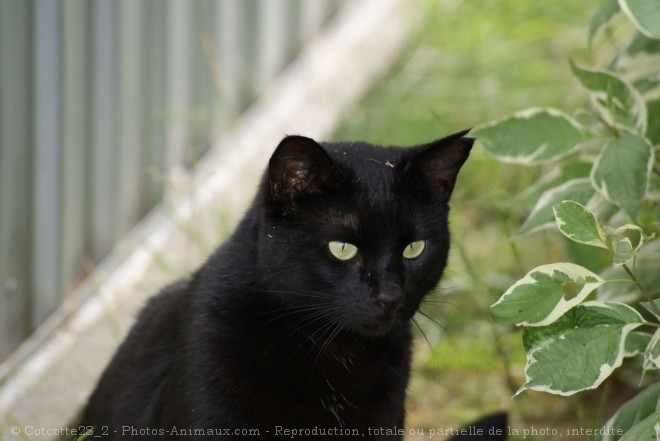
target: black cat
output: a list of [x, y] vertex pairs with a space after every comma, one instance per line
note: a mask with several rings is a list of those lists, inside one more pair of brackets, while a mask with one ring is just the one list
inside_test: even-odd
[[[190, 279], [168, 287], [149, 302], [102, 377], [83, 414], [82, 426], [95, 426], [95, 434], [109, 438], [154, 439], [254, 439], [257, 434], [266, 439], [338, 439], [401, 439], [411, 354], [411, 320], [422, 300], [438, 283], [446, 264], [449, 249], [448, 204], [459, 169], [466, 160], [474, 141], [463, 131], [426, 145], [407, 148], [383, 148], [364, 143], [319, 143], [301, 136], [287, 136], [275, 150], [253, 203], [233, 234]], [[493, 425], [505, 424], [500, 416]]]

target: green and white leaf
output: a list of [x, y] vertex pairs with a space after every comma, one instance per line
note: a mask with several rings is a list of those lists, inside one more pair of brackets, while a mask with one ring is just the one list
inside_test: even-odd
[[553, 211], [553, 206], [558, 203], [565, 200], [573, 200], [585, 204], [594, 195], [594, 190], [589, 178], [570, 179], [558, 186], [545, 191], [538, 199], [536, 204], [527, 218], [516, 233], [516, 236], [527, 234], [555, 225]]
[[[510, 203], [518, 207], [529, 207], [526, 212], [529, 212], [538, 201], [541, 196], [545, 193], [556, 187], [560, 186], [571, 180], [589, 178], [594, 159], [593, 157], [583, 160], [577, 160], [573, 161], [572, 158], [562, 162], [561, 167], [551, 167], [529, 185], [524, 188]], [[596, 149], [596, 153], [600, 151], [604, 145], [605, 140], [601, 140], [600, 147]], [[549, 213], [551, 218], [553, 217], [551, 209]], [[594, 195], [601, 196], [593, 190]], [[585, 142], [579, 145], [584, 146]], [[552, 222], [553, 227], [555, 222]]]
[[[653, 100], [647, 101], [648, 117], [648, 126], [646, 136], [652, 144], [656, 145], [660, 144], [660, 97]], [[660, 92], [660, 86], [655, 89], [656, 92]], [[659, 82], [660, 80], [660, 72], [659, 74]]]
[[568, 115], [558, 110], [550, 108], [531, 108], [477, 127], [471, 132], [491, 155], [504, 162], [530, 165], [548, 162], [564, 157], [574, 151], [580, 142], [584, 141], [587, 135], [578, 122]]
[[646, 350], [645, 355], [644, 370], [652, 369], [660, 369], [660, 328], [654, 334], [649, 343]]
[[660, 309], [660, 299], [656, 299], [652, 301], [655, 306], [656, 307], [652, 306], [651, 302], [640, 302], [640, 305], [646, 309], [646, 310], [652, 314], [660, 321]]
[[589, 26], [588, 44], [591, 49], [593, 38], [601, 27], [609, 23], [611, 20], [619, 10], [617, 0], [605, 0], [591, 18]]
[[571, 61], [571, 68], [574, 74], [583, 86], [589, 91], [592, 104], [595, 109], [607, 123], [615, 127], [628, 127], [635, 128], [642, 133], [646, 132], [647, 118], [647, 111], [645, 102], [640, 93], [630, 84], [618, 76], [613, 72], [601, 69], [592, 69], [576, 65]]
[[646, 332], [636, 331], [632, 331], [627, 337], [625, 343], [625, 350], [624, 357], [631, 357], [635, 356], [639, 354], [645, 353], [653, 336]]
[[633, 427], [654, 413], [660, 411], [660, 383], [656, 383], [643, 390], [634, 397], [622, 405], [618, 410], [608, 421], [604, 426], [602, 432], [608, 434], [596, 437], [594, 441], [617, 441], [622, 437], [616, 433], [623, 433], [627, 432]]
[[[654, 234], [646, 235], [639, 226], [631, 224], [627, 224], [615, 229], [605, 228], [603, 230], [606, 236], [609, 246], [613, 253], [613, 265], [621, 265], [627, 263], [634, 255], [638, 253], [641, 247], [650, 240], [654, 238]], [[634, 236], [637, 236], [636, 244], [634, 246], [629, 236], [632, 231]]]
[[613, 371], [621, 365], [625, 355], [625, 343], [627, 335], [644, 322], [640, 314], [628, 305], [615, 303], [587, 302], [570, 310], [549, 327], [551, 331], [543, 327], [538, 328], [530, 327], [524, 329], [528, 348], [525, 372], [526, 382], [516, 394], [529, 389], [561, 395], [571, 395], [584, 390], [597, 388]]
[[617, 241], [614, 245], [612, 263], [615, 265], [622, 265], [627, 263], [634, 255], [634, 249], [632, 243], [627, 237]]
[[628, 234], [628, 232], [635, 232], [639, 238], [635, 246], [635, 252], [639, 251], [641, 247], [655, 238], [655, 233], [651, 233], [650, 235], [645, 234], [642, 228], [636, 225], [632, 224], [627, 224], [622, 226], [621, 226], [616, 229], [617, 234], [624, 236]]
[[644, 440], [655, 441], [660, 439], [660, 411], [657, 411], [646, 418], [627, 431], [620, 439], [622, 441], [646, 441]]
[[646, 102], [647, 116], [647, 129], [644, 135], [653, 145], [660, 144], [660, 68], [660, 40], [649, 38], [638, 32], [627, 48], [614, 59], [611, 68], [617, 71], [620, 76], [639, 91]]
[[660, 39], [660, 3], [656, 0], [618, 0], [621, 10], [631, 21], [636, 28], [645, 35], [650, 38], [656, 39]]
[[553, 206], [553, 210], [557, 225], [560, 232], [573, 241], [584, 244], [608, 249], [605, 234], [600, 224], [591, 211], [579, 203], [571, 200], [567, 200]]
[[617, 57], [611, 66], [612, 70], [616, 70], [618, 76], [636, 88], [647, 102], [648, 125], [652, 124], [651, 112], [651, 107], [649, 101], [660, 98], [660, 91], [658, 91], [658, 84], [660, 80], [660, 73], [658, 70], [658, 59], [660, 55], [660, 40], [655, 40], [649, 39], [642, 34], [637, 34], [633, 39], [629, 46]]
[[[660, 271], [658, 271], [658, 263], [660, 260], [660, 241], [656, 240], [641, 248], [636, 258], [636, 269], [637, 277], [643, 286], [648, 287], [656, 287], [660, 286]], [[640, 301], [642, 294], [631, 280], [627, 283], [605, 283], [598, 288], [597, 299], [601, 301], [613, 301], [625, 303]], [[629, 280], [629, 276], [621, 266], [610, 266], [600, 273], [601, 278], [608, 280]]]
[[620, 136], [607, 142], [593, 166], [590, 178], [595, 189], [609, 201], [620, 207], [628, 216], [635, 219], [643, 198], [645, 194], [654, 159], [654, 152], [652, 147], [645, 139], [633, 134], [622, 132]]
[[529, 272], [506, 291], [496, 303], [491, 306], [491, 315], [498, 324], [512, 324], [530, 326], [545, 326], [551, 324], [572, 308], [580, 303], [593, 291], [605, 282], [601, 277], [585, 268], [572, 263], [555, 263], [537, 267]]
[[610, 219], [614, 218], [618, 215], [622, 219], [622, 212], [620, 208], [606, 199], [599, 193], [595, 192], [592, 198], [591, 197], [585, 206], [599, 219]]

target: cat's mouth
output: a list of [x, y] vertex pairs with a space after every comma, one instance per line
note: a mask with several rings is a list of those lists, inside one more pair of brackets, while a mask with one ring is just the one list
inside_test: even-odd
[[372, 337], [381, 337], [386, 335], [395, 330], [400, 328], [401, 322], [398, 317], [394, 316], [384, 317], [379, 320], [374, 319], [369, 321], [360, 323], [355, 326], [355, 331], [363, 336]]
[[390, 305], [374, 304], [372, 309], [355, 314], [352, 327], [354, 332], [367, 337], [381, 337], [386, 335], [401, 328], [402, 323], [406, 320], [404, 309], [399, 301]]

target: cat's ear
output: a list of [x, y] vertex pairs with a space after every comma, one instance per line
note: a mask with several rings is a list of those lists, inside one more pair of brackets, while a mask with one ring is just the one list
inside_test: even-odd
[[410, 171], [423, 177], [427, 185], [449, 197], [452, 193], [459, 170], [467, 159], [474, 142], [475, 138], [464, 137], [471, 129], [467, 129], [417, 148], [418, 150], [409, 161], [406, 168]]
[[269, 177], [271, 194], [274, 199], [283, 202], [286, 211], [294, 206], [298, 200], [321, 191], [329, 182], [333, 174], [333, 162], [322, 147], [312, 139], [301, 136], [287, 136], [280, 143], [273, 154], [269, 162]]

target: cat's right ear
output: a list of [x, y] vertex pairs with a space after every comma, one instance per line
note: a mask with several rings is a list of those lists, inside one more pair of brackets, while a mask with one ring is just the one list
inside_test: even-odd
[[453, 190], [459, 170], [467, 159], [475, 139], [463, 136], [468, 133], [470, 129], [458, 132], [426, 145], [418, 147], [417, 151], [407, 164], [407, 168], [422, 176], [429, 186], [448, 198]]
[[295, 209], [298, 203], [313, 194], [320, 193], [329, 182], [333, 174], [333, 162], [322, 147], [311, 138], [300, 136], [287, 136], [280, 143], [273, 154], [269, 162], [269, 178], [271, 195], [273, 199], [281, 203], [285, 213]]

